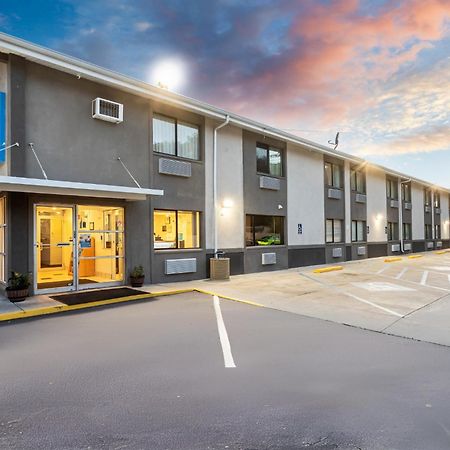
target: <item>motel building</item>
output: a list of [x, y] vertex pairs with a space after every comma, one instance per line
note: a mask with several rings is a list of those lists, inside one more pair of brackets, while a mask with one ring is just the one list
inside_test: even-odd
[[209, 259], [220, 249], [230, 258], [231, 275], [426, 251], [449, 247], [449, 194], [448, 190], [357, 158], [223, 110], [0, 33], [0, 283], [4, 287], [11, 270], [33, 274], [32, 294], [52, 293], [128, 284], [128, 274], [135, 265], [143, 265], [147, 284], [209, 278]]

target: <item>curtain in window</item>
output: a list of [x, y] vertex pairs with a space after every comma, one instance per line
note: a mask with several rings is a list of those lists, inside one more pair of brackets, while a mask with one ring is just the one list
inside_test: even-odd
[[280, 151], [279, 151], [275, 149], [269, 149], [269, 167], [270, 175], [279, 176], [283, 175], [282, 174], [282, 164], [281, 155]]
[[156, 152], [174, 155], [176, 154], [175, 136], [175, 121], [176, 120], [160, 116], [153, 117], [153, 150]]
[[198, 127], [181, 122], [178, 122], [177, 127], [178, 152], [178, 156], [191, 159], [199, 159], [199, 132]]

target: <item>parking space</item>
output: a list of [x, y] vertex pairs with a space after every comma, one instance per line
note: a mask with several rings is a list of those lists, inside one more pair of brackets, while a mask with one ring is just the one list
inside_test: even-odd
[[[450, 408], [447, 399], [450, 395], [448, 348], [394, 337], [271, 309], [257, 307], [197, 293], [188, 293], [97, 310], [88, 310], [0, 325], [0, 404], [0, 447], [11, 449], [142, 449], [232, 449], [333, 448], [338, 449], [449, 448]], [[227, 344], [235, 364], [227, 366]]]

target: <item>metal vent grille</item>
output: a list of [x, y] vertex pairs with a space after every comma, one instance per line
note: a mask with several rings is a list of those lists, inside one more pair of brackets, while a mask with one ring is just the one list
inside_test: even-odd
[[431, 212], [431, 210], [430, 206], [426, 205], [425, 208], [425, 212], [427, 213]]
[[434, 210], [436, 214], [440, 214], [441, 213], [441, 209], [439, 208], [435, 208]]
[[197, 271], [197, 258], [185, 258], [183, 259], [169, 259], [165, 260], [165, 274], [168, 275], [176, 274], [193, 273]]
[[405, 243], [404, 246], [404, 250], [407, 251], [411, 251], [412, 249], [412, 244], [410, 243]]
[[335, 258], [341, 258], [343, 253], [342, 248], [333, 248], [332, 253], [332, 257]]
[[95, 98], [92, 103], [92, 117], [98, 119], [115, 123], [119, 123], [123, 122], [123, 105], [119, 103], [108, 100], [101, 98]]
[[262, 265], [271, 265], [276, 264], [276, 253], [272, 252], [274, 253], [263, 253], [262, 256]]
[[342, 197], [342, 191], [338, 189], [334, 189], [330, 188], [329, 190], [328, 188], [328, 198], [333, 199], [341, 199]]
[[191, 177], [191, 163], [171, 159], [163, 158], [159, 158], [159, 173], [164, 174], [177, 176], [184, 177]]
[[366, 195], [364, 194], [357, 193], [355, 197], [355, 201], [358, 203], [366, 203]]
[[391, 247], [391, 251], [394, 252], [399, 252], [400, 250], [400, 244], [393, 244]]
[[357, 249], [357, 255], [360, 256], [366, 255], [366, 247], [364, 246], [359, 246]]
[[397, 208], [399, 207], [399, 203], [398, 200], [390, 200], [390, 207], [393, 208]]
[[433, 242], [427, 242], [427, 248], [429, 249], [433, 249], [434, 247], [434, 246]]
[[261, 176], [260, 179], [260, 188], [263, 189], [276, 190], [280, 190], [280, 181], [279, 179], [265, 176]]
[[436, 248], [442, 248], [442, 241], [438, 241], [436, 244]]

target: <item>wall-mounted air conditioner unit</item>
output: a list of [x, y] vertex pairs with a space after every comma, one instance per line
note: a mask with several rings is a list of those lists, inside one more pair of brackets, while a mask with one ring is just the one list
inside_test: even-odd
[[405, 243], [404, 246], [404, 250], [407, 251], [411, 251], [412, 249], [412, 244], [410, 243]]
[[123, 104], [115, 102], [101, 98], [97, 98], [92, 101], [92, 117], [98, 119], [118, 124], [119, 123], [123, 122]]

